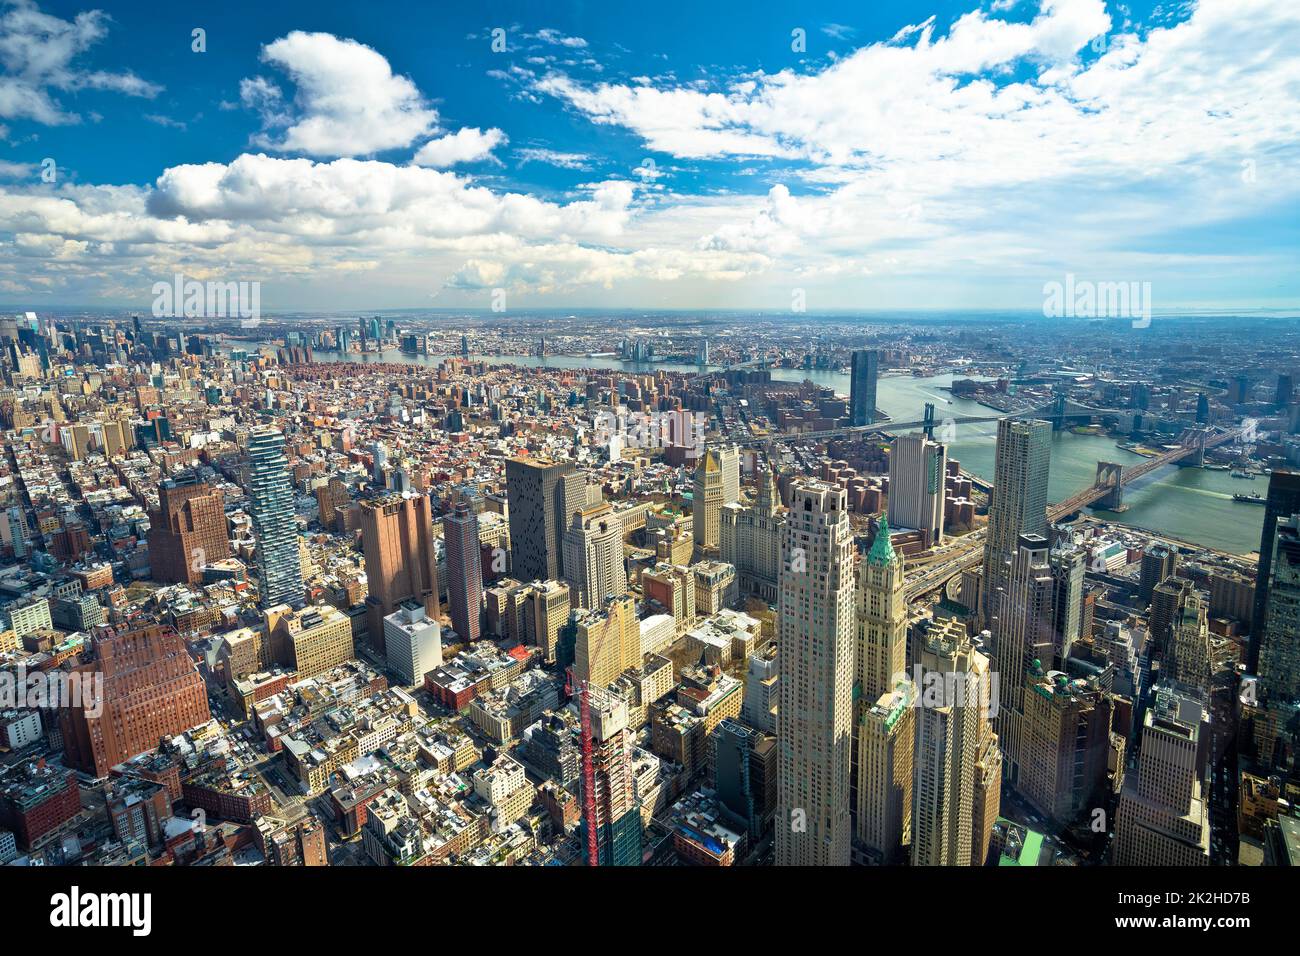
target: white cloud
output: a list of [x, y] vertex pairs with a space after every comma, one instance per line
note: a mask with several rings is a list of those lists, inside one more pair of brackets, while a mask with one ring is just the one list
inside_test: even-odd
[[107, 35], [108, 15], [96, 10], [79, 13], [70, 21], [42, 12], [31, 0], [7, 0], [0, 24], [0, 117], [32, 121], [49, 126], [75, 124], [82, 120], [78, 114], [66, 111], [50, 91], [73, 92], [84, 90], [101, 90], [148, 98], [156, 96], [162, 88], [129, 72], [89, 71], [78, 66], [73, 62]]
[[515, 150], [515, 154], [518, 158], [521, 166], [531, 162], [536, 162], [561, 168], [580, 170], [589, 169], [592, 158], [587, 154], [557, 151], [547, 148], [526, 147]]
[[490, 157], [493, 149], [509, 141], [501, 129], [491, 128], [485, 132], [475, 127], [466, 127], [453, 134], [449, 134], [425, 144], [416, 154], [413, 161], [416, 165], [445, 168], [461, 163], [479, 161]]
[[436, 129], [437, 113], [426, 102], [410, 78], [394, 75], [387, 59], [369, 46], [329, 34], [294, 31], [262, 48], [262, 60], [286, 71], [297, 86], [293, 112], [283, 112], [278, 108], [282, 97], [277, 87], [261, 77], [241, 82], [241, 100], [260, 109], [270, 125], [287, 127], [278, 139], [263, 133], [254, 142], [263, 148], [284, 152], [298, 152], [317, 157], [361, 156], [408, 146]]

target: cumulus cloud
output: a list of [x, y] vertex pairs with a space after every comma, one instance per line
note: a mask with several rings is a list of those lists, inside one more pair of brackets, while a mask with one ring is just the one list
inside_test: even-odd
[[162, 88], [128, 71], [119, 72], [88, 70], [75, 64], [79, 57], [107, 35], [109, 17], [100, 10], [81, 12], [70, 21], [45, 13], [30, 0], [10, 0], [0, 17], [0, 118], [29, 120], [48, 126], [75, 124], [82, 119], [77, 113], [66, 111], [51, 91], [72, 92], [83, 90], [100, 90], [147, 98], [155, 97]]
[[241, 82], [241, 101], [260, 110], [268, 125], [286, 127], [278, 137], [264, 132], [254, 139], [257, 146], [280, 152], [298, 152], [317, 157], [361, 156], [408, 146], [435, 130], [438, 117], [411, 80], [394, 74], [387, 59], [369, 46], [326, 33], [294, 31], [262, 48], [262, 61], [285, 71], [297, 86], [292, 113], [281, 109], [283, 96], [275, 85], [261, 76]]
[[415, 155], [413, 162], [418, 165], [439, 168], [445, 168], [461, 163], [474, 162], [489, 158], [496, 147], [509, 141], [501, 129], [493, 128], [484, 131], [475, 127], [466, 127], [453, 134], [449, 134], [426, 143]]

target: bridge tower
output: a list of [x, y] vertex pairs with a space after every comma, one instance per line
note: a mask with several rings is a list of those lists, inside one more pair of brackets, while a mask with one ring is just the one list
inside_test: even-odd
[[1060, 431], [1065, 427], [1066, 415], [1067, 396], [1063, 393], [1057, 393], [1054, 398], [1052, 406], [1051, 417], [1052, 426], [1054, 431]]
[[1120, 511], [1123, 504], [1123, 490], [1121, 482], [1123, 465], [1118, 463], [1099, 461], [1097, 466], [1095, 486], [1110, 486], [1110, 491], [1095, 503], [1095, 507], [1111, 511]]
[[934, 436], [935, 422], [935, 407], [933, 403], [925, 403], [924, 410], [923, 431], [926, 438], [932, 440]]

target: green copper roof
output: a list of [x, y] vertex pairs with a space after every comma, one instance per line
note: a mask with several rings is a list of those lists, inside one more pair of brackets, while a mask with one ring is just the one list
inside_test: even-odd
[[867, 556], [867, 560], [874, 565], [881, 566], [891, 563], [895, 560], [895, 554], [890, 539], [887, 517], [882, 514], [880, 522], [875, 538]]

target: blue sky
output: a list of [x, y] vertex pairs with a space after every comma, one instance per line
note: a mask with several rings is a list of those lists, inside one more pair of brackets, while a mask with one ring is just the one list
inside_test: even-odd
[[[1300, 8], [1259, 0], [1221, 0], [1157, 5], [1080, 0], [782, 4], [490, 4], [472, 11], [442, 5], [226, 3], [202, 12], [123, 2], [102, 13], [90, 4], [0, 2], [0, 304], [11, 308], [147, 306], [152, 283], [174, 276], [261, 281], [264, 309], [487, 308], [493, 289], [505, 289], [510, 307], [787, 308], [798, 291], [811, 309], [1039, 308], [1043, 284], [1072, 273], [1085, 279], [1151, 281], [1155, 308], [1291, 308], [1300, 303], [1296, 102], [1300, 101]], [[204, 29], [205, 52], [193, 52], [193, 29]]]

